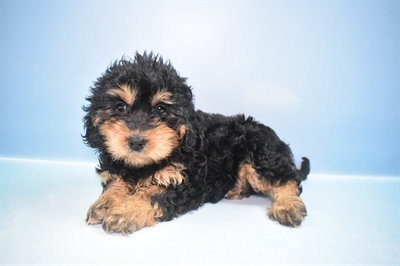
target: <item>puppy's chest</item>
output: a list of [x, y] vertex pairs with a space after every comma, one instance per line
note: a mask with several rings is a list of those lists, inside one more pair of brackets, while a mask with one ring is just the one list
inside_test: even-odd
[[140, 182], [143, 182], [143, 180], [147, 180], [158, 170], [150, 168], [145, 168], [147, 169], [120, 169], [118, 172], [122, 179], [127, 183], [132, 184], [130, 185], [135, 185]]

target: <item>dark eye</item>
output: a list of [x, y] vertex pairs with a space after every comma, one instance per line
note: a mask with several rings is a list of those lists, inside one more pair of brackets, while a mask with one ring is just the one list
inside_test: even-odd
[[163, 115], [167, 112], [167, 110], [164, 106], [160, 105], [156, 106], [156, 109], [155, 109], [158, 114]]
[[119, 103], [115, 106], [115, 110], [117, 110], [119, 112], [123, 112], [125, 111], [127, 107], [125, 103]]

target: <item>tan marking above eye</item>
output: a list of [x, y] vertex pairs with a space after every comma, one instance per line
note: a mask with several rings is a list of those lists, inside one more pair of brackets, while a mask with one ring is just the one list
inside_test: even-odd
[[164, 89], [162, 89], [162, 90], [153, 95], [150, 99], [150, 103], [152, 107], [154, 107], [159, 104], [162, 103], [169, 104], [173, 104], [172, 97], [173, 94], [172, 93], [167, 91]]
[[131, 105], [134, 103], [137, 97], [137, 90], [129, 85], [125, 84], [121, 84], [123, 85], [118, 85], [118, 87], [113, 88], [107, 91], [107, 94], [115, 96], [119, 96], [126, 104]]

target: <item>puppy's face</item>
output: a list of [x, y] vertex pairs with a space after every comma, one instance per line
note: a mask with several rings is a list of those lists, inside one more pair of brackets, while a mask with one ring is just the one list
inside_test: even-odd
[[151, 68], [146, 65], [140, 65], [137, 58], [133, 61], [127, 61], [116, 63], [97, 81], [92, 89], [93, 95], [87, 99], [92, 103], [84, 109], [88, 112], [85, 118], [86, 133], [84, 137], [87, 143], [101, 152], [106, 153], [114, 159], [122, 161], [126, 164], [135, 167], [140, 167], [156, 163], [168, 157], [180, 144], [185, 134], [190, 113], [193, 109], [191, 90], [186, 84], [184, 79], [179, 77], [172, 67], [153, 57], [147, 58], [139, 58], [153, 64]]

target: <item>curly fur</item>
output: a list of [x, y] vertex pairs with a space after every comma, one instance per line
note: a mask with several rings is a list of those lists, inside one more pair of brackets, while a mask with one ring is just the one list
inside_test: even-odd
[[128, 234], [161, 221], [168, 221], [187, 212], [198, 208], [208, 202], [216, 203], [225, 197], [232, 199], [243, 198], [259, 192], [270, 197], [274, 200], [269, 212], [270, 218], [288, 226], [299, 226], [306, 215], [306, 208], [300, 197], [301, 189], [300, 182], [305, 180], [310, 170], [309, 159], [303, 158], [301, 169], [296, 169], [291, 151], [288, 145], [281, 141], [272, 129], [244, 115], [227, 116], [206, 113], [194, 108], [192, 91], [186, 82], [186, 78], [180, 77], [169, 61], [164, 61], [160, 56], [145, 52], [142, 56], [136, 52], [134, 59], [124, 58], [111, 64], [104, 74], [96, 80], [87, 99], [90, 104], [84, 108], [85, 113], [84, 122], [86, 132], [83, 137], [86, 144], [99, 152], [99, 166], [97, 171], [103, 179], [103, 193], [88, 211], [87, 220], [89, 224], [102, 223], [106, 232], [119, 232]]

